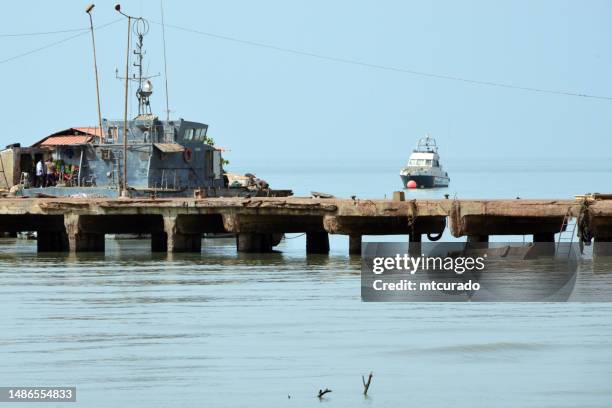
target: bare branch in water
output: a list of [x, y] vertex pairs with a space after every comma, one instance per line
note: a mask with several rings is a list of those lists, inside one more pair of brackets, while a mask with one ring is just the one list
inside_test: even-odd
[[322, 390], [320, 389], [318, 393], [318, 398], [320, 398], [320, 399], [326, 394], [331, 392], [333, 391], [327, 388], [324, 389], [326, 390]]
[[364, 391], [363, 394], [367, 396], [368, 391], [370, 386], [373, 375], [373, 374], [371, 371], [366, 382], [364, 376], [362, 376], [362, 382], [364, 387]]

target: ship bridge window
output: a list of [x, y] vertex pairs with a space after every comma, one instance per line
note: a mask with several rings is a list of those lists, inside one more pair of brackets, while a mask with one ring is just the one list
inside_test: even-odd
[[427, 166], [431, 166], [432, 164], [432, 160], [425, 160], [426, 167]]
[[208, 129], [202, 128], [198, 128], [200, 129], [195, 129], [195, 140], [202, 142], [204, 142], [206, 137], [206, 130]]
[[206, 133], [207, 129], [205, 128], [188, 128], [190, 129], [186, 129], [183, 138], [183, 140], [190, 141], [197, 141], [204, 142], [206, 137]]
[[190, 128], [188, 129], [186, 129], [183, 136], [183, 140], [188, 141], [189, 141], [193, 140], [194, 136], [194, 129]]

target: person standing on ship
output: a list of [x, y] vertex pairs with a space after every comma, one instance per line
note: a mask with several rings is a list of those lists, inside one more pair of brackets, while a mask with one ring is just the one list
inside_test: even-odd
[[41, 157], [37, 163], [36, 164], [36, 187], [43, 187], [44, 185], [44, 165]]
[[49, 187], [53, 185], [53, 181], [54, 167], [52, 160], [50, 159], [51, 158], [47, 159], [45, 163], [46, 177], [45, 187]]

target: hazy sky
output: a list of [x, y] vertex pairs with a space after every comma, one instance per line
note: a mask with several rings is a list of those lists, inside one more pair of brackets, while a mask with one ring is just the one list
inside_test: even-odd
[[[430, 131], [442, 146], [442, 157], [569, 157], [576, 155], [612, 159], [612, 101], [529, 92], [426, 77], [313, 58], [166, 28], [171, 116], [208, 123], [217, 143], [232, 150], [227, 156], [234, 162], [283, 161], [378, 160], [385, 157], [401, 166], [419, 137]], [[269, 1], [165, 1], [165, 23], [225, 36], [373, 64], [486, 81], [607, 96], [612, 98], [612, 24], [612, 1]], [[50, 48], [0, 64], [2, 129], [0, 145], [18, 141], [29, 144], [61, 128], [97, 124], [90, 36], [83, 35]], [[86, 2], [76, 1], [3, 2], [0, 18], [0, 35], [87, 27]], [[115, 68], [124, 69], [126, 21], [121, 21], [96, 32], [104, 118], [123, 118], [123, 83], [115, 78]], [[70, 32], [52, 35], [0, 38], [0, 61], [79, 33]], [[146, 39], [148, 73], [163, 73], [161, 27], [153, 23]], [[160, 22], [160, 1], [122, 1], [124, 11]], [[118, 19], [112, 1], [97, 1], [93, 21], [99, 26]], [[153, 111], [164, 117], [163, 77], [154, 78]]]

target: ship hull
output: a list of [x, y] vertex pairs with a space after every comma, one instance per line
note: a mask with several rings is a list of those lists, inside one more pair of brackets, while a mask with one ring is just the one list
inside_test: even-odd
[[435, 175], [400, 175], [404, 189], [407, 187], [407, 183], [412, 180], [417, 184], [417, 188], [428, 188], [447, 187], [449, 183], [449, 179], [448, 178], [433, 176]]

